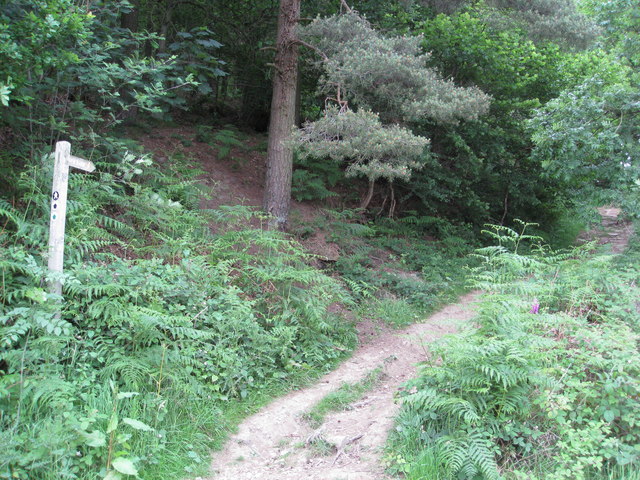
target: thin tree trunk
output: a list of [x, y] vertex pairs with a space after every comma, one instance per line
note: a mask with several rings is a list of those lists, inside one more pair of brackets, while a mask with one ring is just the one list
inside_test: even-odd
[[[120, 22], [122, 28], [130, 30], [134, 34], [138, 32], [139, 28], [139, 11], [138, 0], [130, 1], [131, 5], [131, 9], [121, 15]], [[132, 105], [128, 110], [122, 112], [122, 118], [125, 123], [135, 122], [137, 118], [139, 109], [136, 105]], [[129, 103], [133, 103], [133, 98], [124, 91], [124, 89], [120, 89], [120, 95]], [[132, 55], [137, 47], [133, 43], [125, 49], [127, 55]]]
[[394, 182], [390, 182], [389, 184], [390, 190], [390, 205], [388, 218], [393, 218], [395, 214], [396, 203], [395, 194], [393, 183]]
[[270, 118], [267, 158], [267, 167], [263, 205], [265, 211], [273, 217], [269, 224], [270, 228], [284, 229], [287, 223], [290, 205], [293, 156], [293, 150], [288, 141], [295, 122], [296, 89], [298, 68], [298, 49], [296, 41], [296, 28], [300, 14], [300, 0], [281, 0], [278, 22], [277, 45], [277, 51], [275, 61], [275, 70]]
[[175, 1], [171, 0], [166, 3], [165, 13], [160, 29], [160, 39], [158, 42], [158, 49], [157, 53], [165, 53], [166, 49], [167, 41], [167, 37], [172, 21], [173, 12], [175, 5]]
[[361, 209], [365, 210], [368, 208], [369, 204], [371, 201], [373, 196], [374, 190], [375, 181], [373, 180], [369, 180], [369, 184], [367, 193], [365, 197], [362, 201], [360, 207]]
[[301, 106], [302, 100], [302, 90], [301, 86], [302, 76], [299, 64], [298, 67], [298, 72], [296, 82], [296, 89], [295, 110], [294, 123], [297, 128], [301, 127], [302, 121], [301, 116], [302, 104]]
[[[120, 21], [121, 23], [121, 27], [129, 30], [134, 33], [138, 33], [139, 20], [139, 16], [138, 1], [130, 1], [132, 8], [125, 13], [122, 13]], [[130, 50], [134, 47], [132, 46], [127, 49]]]

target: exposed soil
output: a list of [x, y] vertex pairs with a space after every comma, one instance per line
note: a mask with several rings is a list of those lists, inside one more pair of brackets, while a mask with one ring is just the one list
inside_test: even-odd
[[[460, 298], [459, 303], [447, 306], [423, 322], [399, 331], [376, 327], [370, 323], [362, 324], [359, 330], [361, 345], [350, 359], [344, 362], [339, 368], [323, 377], [314, 386], [293, 392], [275, 401], [242, 423], [237, 434], [230, 438], [225, 449], [213, 455], [211, 480], [302, 480], [380, 480], [386, 478], [381, 463], [381, 453], [399, 406], [393, 399], [402, 384], [416, 375], [416, 365], [427, 358], [429, 344], [446, 334], [455, 332], [458, 327], [474, 315], [473, 307], [478, 294], [470, 293]], [[347, 410], [329, 415], [319, 429], [312, 429], [302, 415], [330, 392], [337, 389], [343, 382], [356, 383], [377, 367], [382, 367], [384, 374], [377, 386]], [[321, 443], [326, 449], [321, 452], [313, 446]]]
[[248, 141], [246, 150], [235, 147], [228, 155], [219, 159], [219, 149], [207, 143], [197, 141], [194, 127], [182, 126], [180, 127], [166, 127], [154, 129], [153, 134], [143, 136], [139, 139], [146, 149], [154, 153], [154, 158], [161, 163], [168, 162], [174, 155], [183, 155], [188, 159], [192, 159], [207, 173], [201, 177], [203, 182], [212, 187], [213, 194], [211, 199], [207, 200], [203, 207], [208, 208], [214, 208], [224, 205], [237, 205], [260, 206], [262, 196], [262, 185], [265, 169], [264, 154], [258, 151], [257, 147], [264, 139], [256, 135]]
[[[205, 171], [201, 178], [202, 182], [210, 187], [212, 191], [211, 198], [203, 200], [201, 206], [206, 209], [215, 209], [221, 206], [238, 205], [260, 208], [262, 204], [266, 166], [266, 152], [263, 147], [268, 139], [265, 135], [253, 135], [247, 138], [245, 148], [234, 146], [227, 155], [220, 159], [220, 149], [214, 145], [197, 141], [195, 128], [187, 126], [167, 127], [155, 129], [152, 135], [144, 135], [139, 138], [145, 149], [154, 153], [154, 158], [161, 163], [169, 162], [171, 157], [177, 155], [184, 155], [187, 159], [191, 159]], [[324, 260], [335, 261], [338, 257], [338, 246], [327, 241], [322, 232], [316, 232], [311, 236], [300, 241], [306, 251]], [[310, 203], [298, 202], [292, 199], [290, 217], [290, 226], [293, 230], [301, 223], [310, 222], [321, 214], [321, 209], [331, 207], [320, 202]], [[253, 220], [253, 226], [257, 226], [259, 220]]]
[[630, 221], [620, 219], [621, 209], [610, 206], [597, 208], [602, 218], [602, 226], [596, 230], [590, 232], [592, 238], [596, 238], [599, 244], [610, 244], [611, 252], [616, 254], [621, 253], [625, 250], [633, 233], [633, 227]]

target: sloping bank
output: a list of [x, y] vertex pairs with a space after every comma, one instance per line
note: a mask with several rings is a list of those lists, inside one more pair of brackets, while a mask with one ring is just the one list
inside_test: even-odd
[[499, 245], [480, 250], [484, 266], [475, 272], [476, 283], [487, 292], [479, 309], [478, 328], [450, 338], [433, 350], [432, 360], [406, 390], [396, 429], [389, 445], [387, 457], [390, 469], [410, 480], [479, 479], [640, 479], [640, 317], [640, 243], [636, 235], [624, 255], [592, 254], [586, 246], [562, 255], [538, 249], [521, 255], [527, 236], [501, 227], [492, 232]]

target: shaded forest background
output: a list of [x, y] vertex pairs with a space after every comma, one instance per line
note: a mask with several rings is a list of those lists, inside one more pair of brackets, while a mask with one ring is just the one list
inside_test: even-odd
[[[463, 99], [436, 90], [415, 92], [417, 97], [438, 97], [438, 102], [411, 116], [393, 107], [410, 87], [410, 74], [389, 63], [386, 78], [370, 68], [376, 60], [360, 56], [360, 71], [351, 75], [372, 76], [387, 89], [359, 84], [343, 73], [354, 67], [348, 51], [358, 49], [336, 33], [323, 48], [332, 54], [331, 63], [318, 61], [318, 51], [301, 46], [300, 75], [297, 91], [296, 123], [314, 122], [322, 117], [329, 96], [326, 77], [337, 76], [354, 112], [371, 108], [385, 124], [402, 124], [414, 134], [430, 140], [430, 146], [414, 157], [414, 173], [400, 177], [382, 173], [376, 186], [377, 207], [392, 184], [401, 210], [475, 226], [488, 222], [504, 223], [513, 218], [527, 218], [548, 225], [579, 202], [588, 199], [601, 204], [609, 200], [633, 202], [620, 196], [638, 177], [632, 159], [637, 149], [634, 129], [638, 46], [634, 29], [635, 7], [623, 2], [583, 2], [579, 12], [571, 2], [354, 2], [353, 6], [388, 40], [402, 35], [421, 36], [419, 44], [427, 68], [461, 87], [477, 87], [490, 98], [487, 112], [478, 106], [471, 117]], [[35, 162], [41, 149], [56, 139], [76, 137], [78, 149], [91, 136], [96, 148], [104, 148], [98, 138], [109, 137], [126, 122], [189, 118], [193, 122], [211, 125], [230, 123], [245, 129], [267, 131], [270, 108], [278, 2], [238, 2], [232, 7], [223, 2], [140, 2], [98, 3], [81, 6], [68, 2], [12, 2], [5, 4], [2, 60], [3, 102], [12, 106], [3, 110], [3, 142], [7, 185], [18, 163]], [[314, 198], [329, 197], [332, 186], [338, 188], [354, 156], [350, 151], [336, 159], [318, 154], [299, 157], [294, 178], [299, 190]], [[337, 1], [302, 4], [301, 25], [345, 9]], [[398, 160], [387, 153], [381, 162], [385, 167]]]

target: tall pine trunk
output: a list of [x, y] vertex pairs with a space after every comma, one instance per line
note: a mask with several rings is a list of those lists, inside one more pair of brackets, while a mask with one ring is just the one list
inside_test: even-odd
[[288, 141], [295, 122], [296, 94], [298, 67], [298, 51], [296, 29], [300, 14], [300, 6], [301, 0], [281, 0], [278, 23], [273, 93], [270, 116], [269, 135], [267, 158], [267, 167], [263, 205], [264, 210], [273, 217], [269, 224], [271, 228], [285, 229], [287, 223], [290, 206], [293, 156], [293, 150]]

